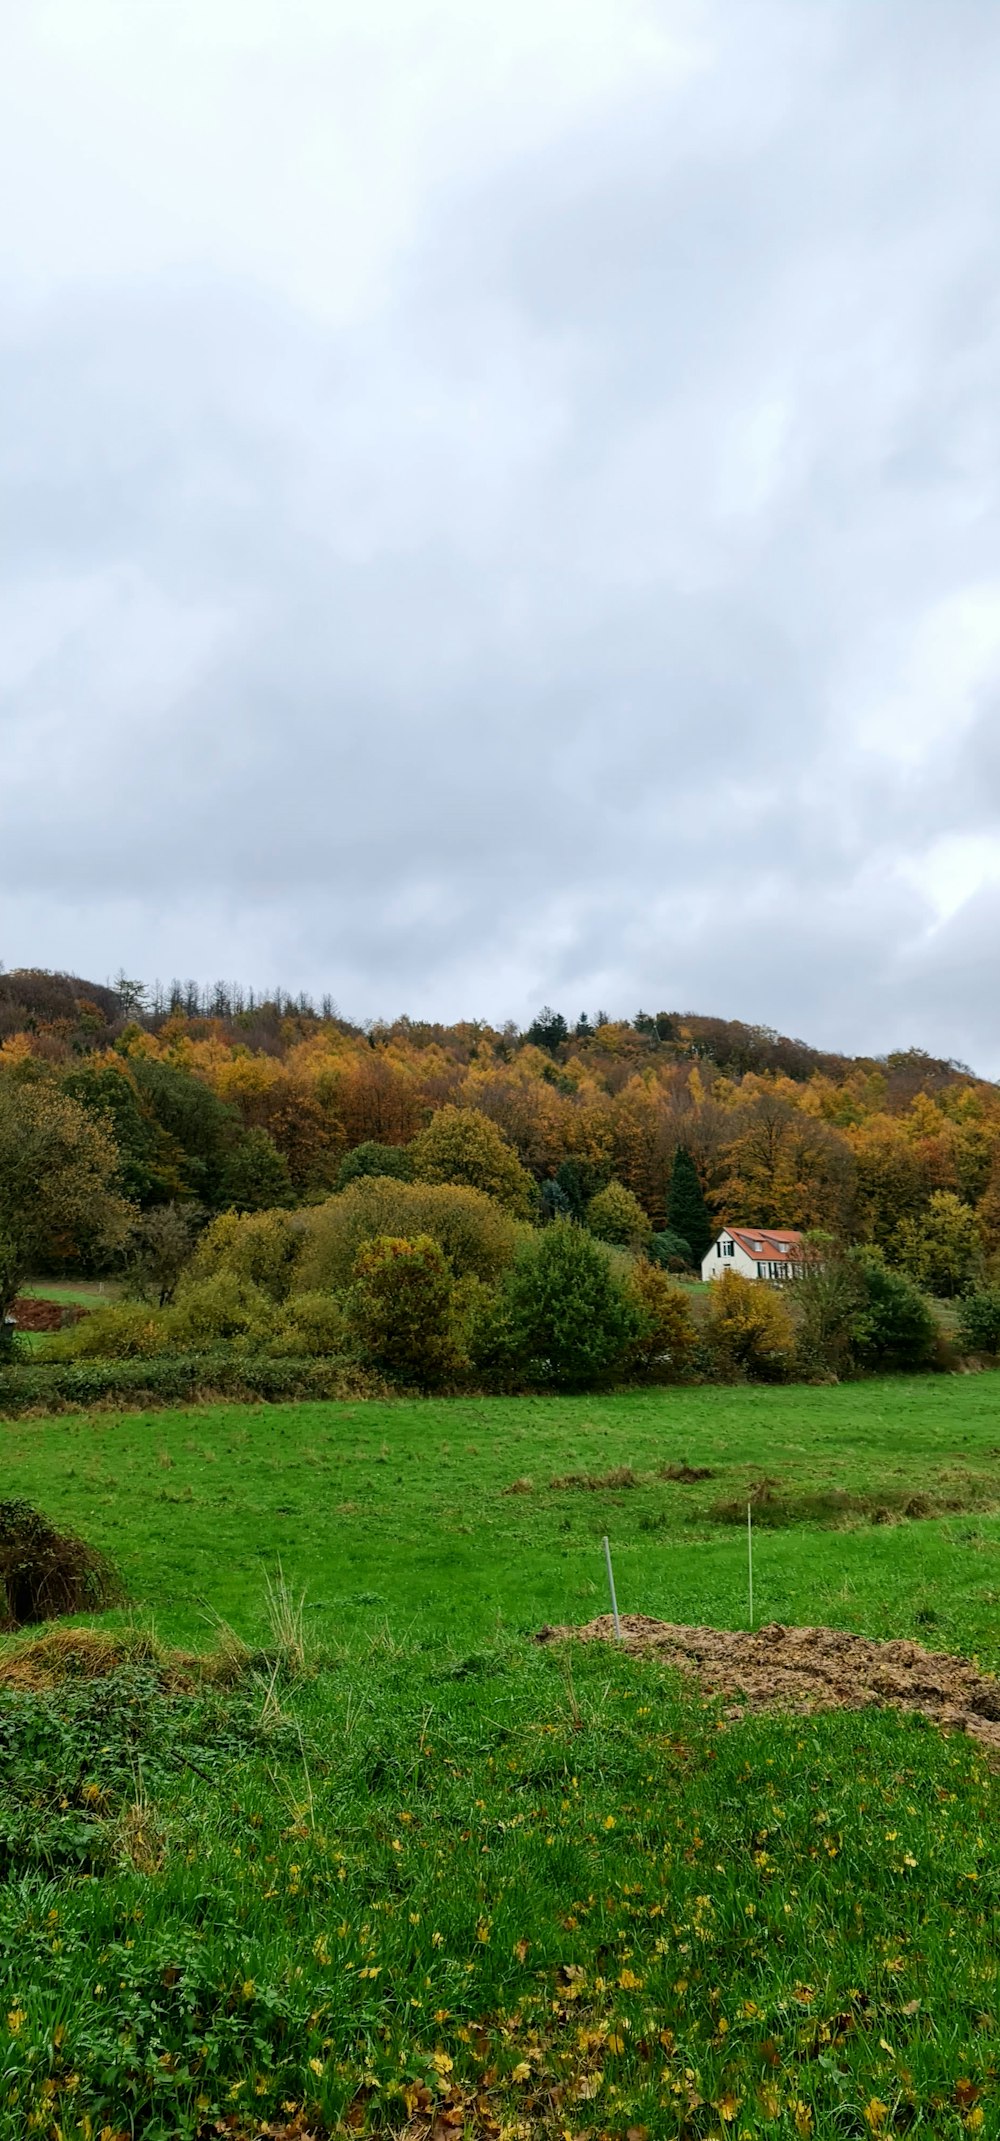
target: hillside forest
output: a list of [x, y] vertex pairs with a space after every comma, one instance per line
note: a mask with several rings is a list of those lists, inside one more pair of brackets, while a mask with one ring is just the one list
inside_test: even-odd
[[365, 1143], [406, 1147], [444, 1106], [476, 1110], [496, 1124], [539, 1190], [551, 1182], [573, 1202], [615, 1180], [632, 1192], [656, 1231], [665, 1227], [667, 1189], [679, 1145], [695, 1162], [713, 1228], [726, 1222], [824, 1229], [913, 1260], [913, 1234], [925, 1234], [931, 1200], [947, 1197], [953, 1229], [992, 1252], [1000, 1245], [1000, 1089], [960, 1066], [911, 1049], [882, 1059], [839, 1057], [739, 1022], [671, 1013], [568, 1023], [547, 1011], [524, 1034], [471, 1021], [448, 1027], [402, 1019], [361, 1029], [300, 999], [242, 1004], [237, 991], [180, 992], [149, 1012], [135, 983], [112, 990], [59, 975], [0, 974], [0, 1080], [67, 1096], [108, 1128], [116, 1145], [122, 1194], [140, 1208], [191, 1198], [214, 1210], [313, 1201], [334, 1189], [346, 1156]]

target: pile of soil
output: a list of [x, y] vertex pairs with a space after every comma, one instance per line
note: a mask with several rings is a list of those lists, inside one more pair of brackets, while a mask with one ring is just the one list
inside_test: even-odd
[[[1000, 1756], [1000, 1681], [955, 1656], [931, 1652], [908, 1640], [876, 1641], [828, 1627], [788, 1627], [775, 1623], [748, 1633], [672, 1624], [632, 1614], [621, 1618], [623, 1647], [637, 1653], [654, 1653], [693, 1677], [706, 1693], [731, 1698], [730, 1716], [740, 1715], [745, 1708], [774, 1707], [802, 1715], [822, 1709], [882, 1706], [921, 1712], [946, 1729], [968, 1732]], [[615, 1641], [612, 1616], [604, 1615], [581, 1627], [544, 1627], [537, 1641]]]
[[11, 1312], [20, 1331], [40, 1333], [56, 1332], [75, 1324], [91, 1313], [84, 1305], [19, 1295], [14, 1301]]

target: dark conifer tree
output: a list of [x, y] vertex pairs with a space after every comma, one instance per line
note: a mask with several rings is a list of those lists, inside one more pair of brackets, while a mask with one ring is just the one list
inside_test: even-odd
[[689, 1244], [697, 1263], [701, 1262], [715, 1235], [694, 1161], [685, 1147], [679, 1146], [675, 1153], [668, 1195], [668, 1218], [670, 1230]]

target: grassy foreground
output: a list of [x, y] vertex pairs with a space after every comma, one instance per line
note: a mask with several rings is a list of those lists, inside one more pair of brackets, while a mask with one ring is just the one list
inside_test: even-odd
[[[746, 1620], [745, 1533], [731, 1518], [766, 1473], [755, 1565], [758, 1618], [823, 1621], [1000, 1661], [1000, 1430], [991, 1376], [810, 1389], [666, 1392], [583, 1399], [193, 1410], [0, 1425], [4, 1483], [113, 1554], [162, 1642], [211, 1645], [205, 1611], [221, 1612], [251, 1648], [231, 1686], [184, 1687], [134, 1635], [110, 1678], [0, 1694], [0, 2138], [281, 2132], [614, 2136], [953, 2134], [1000, 2131], [997, 2012], [1000, 1790], [974, 1745], [890, 1713], [729, 1720], [662, 1668], [597, 1649], [538, 1651], [527, 1635], [543, 1621], [582, 1620], [605, 1607], [600, 1534], [610, 1531], [623, 1607], [736, 1627]], [[296, 1634], [268, 1629], [263, 1590], [279, 1559], [292, 1587], [305, 1589], [312, 1671], [296, 1672]], [[687, 1483], [657, 1476], [680, 1463], [715, 1475]]]

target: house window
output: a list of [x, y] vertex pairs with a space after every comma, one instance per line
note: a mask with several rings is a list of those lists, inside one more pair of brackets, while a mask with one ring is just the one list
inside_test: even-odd
[[735, 1245], [733, 1241], [727, 1240], [723, 1245], [723, 1253], [727, 1256], [732, 1257], [735, 1253]]

